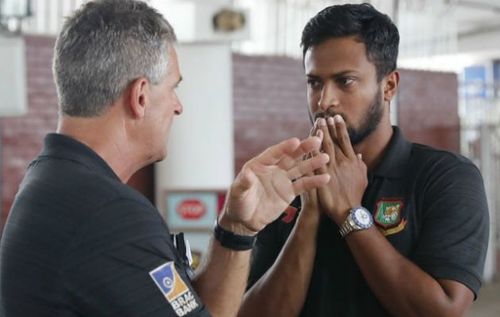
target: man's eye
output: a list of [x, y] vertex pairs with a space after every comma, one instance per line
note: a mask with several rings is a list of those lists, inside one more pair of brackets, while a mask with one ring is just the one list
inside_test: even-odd
[[321, 86], [321, 82], [315, 79], [308, 79], [307, 82], [308, 86], [310, 86], [312, 88], [317, 88]]
[[344, 78], [339, 78], [338, 81], [341, 86], [348, 86], [352, 85], [355, 81], [353, 78], [343, 77]]

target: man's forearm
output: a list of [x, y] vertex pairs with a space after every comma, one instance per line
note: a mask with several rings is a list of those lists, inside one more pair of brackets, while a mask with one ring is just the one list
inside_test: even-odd
[[247, 284], [251, 251], [236, 251], [223, 247], [217, 240], [212, 239], [207, 258], [199, 272], [193, 280], [193, 286], [203, 302], [207, 307], [213, 316], [235, 316], [241, 303], [242, 298]]
[[[320, 216], [317, 210], [303, 210], [299, 215], [299, 217], [286, 243], [274, 264], [255, 284], [245, 295], [238, 317], [253, 316], [297, 316], [300, 312], [304, 304], [313, 267], [316, 250], [316, 235], [319, 224], [319, 220]], [[272, 297], [272, 304], [270, 300]]]
[[364, 231], [353, 232], [346, 237], [346, 241], [355, 259], [370, 287], [384, 307], [395, 316], [424, 316], [428, 317], [439, 316], [453, 317], [463, 315], [472, 302], [473, 296], [472, 292], [457, 282], [447, 281], [439, 282], [403, 256], [398, 252], [375, 227]]

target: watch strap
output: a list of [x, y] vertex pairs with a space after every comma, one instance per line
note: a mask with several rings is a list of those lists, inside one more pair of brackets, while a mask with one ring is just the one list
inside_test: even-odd
[[252, 236], [240, 235], [236, 234], [233, 232], [225, 229], [220, 226], [218, 222], [217, 222], [214, 229], [214, 236], [217, 241], [224, 247], [230, 249], [238, 251], [243, 251], [253, 249], [257, 239], [257, 235]]
[[354, 230], [354, 228], [351, 223], [351, 212], [350, 212], [342, 224], [339, 228], [339, 232], [342, 238], [343, 238], [348, 235], [348, 234]]

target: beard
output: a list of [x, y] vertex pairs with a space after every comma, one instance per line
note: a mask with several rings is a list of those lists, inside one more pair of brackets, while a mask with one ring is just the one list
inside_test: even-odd
[[[365, 114], [361, 123], [357, 128], [353, 127], [352, 124], [348, 124], [347, 129], [352, 146], [360, 143], [368, 137], [378, 126], [382, 119], [383, 113], [383, 107], [381, 90], [379, 89], [377, 92]], [[347, 123], [347, 121], [344, 114], [333, 112], [331, 108], [324, 112], [314, 114], [314, 122], [317, 118], [322, 117], [326, 118], [331, 116], [332, 117], [338, 114], [342, 116], [345, 122]]]
[[358, 128], [351, 127], [352, 125], [347, 128], [351, 142], [354, 146], [360, 143], [368, 137], [378, 126], [382, 119], [383, 113], [383, 104], [381, 98], [381, 90], [378, 91], [364, 117], [363, 121]]

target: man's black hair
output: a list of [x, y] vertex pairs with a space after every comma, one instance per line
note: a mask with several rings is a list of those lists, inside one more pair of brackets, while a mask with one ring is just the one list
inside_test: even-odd
[[308, 22], [303, 31], [302, 35], [301, 44], [304, 56], [308, 49], [321, 43], [331, 38], [336, 38], [350, 36], [355, 36], [361, 42], [365, 44], [367, 57], [369, 61], [375, 65], [377, 72], [377, 80], [380, 81], [383, 77], [396, 69], [399, 41], [399, 36], [398, 29], [388, 16], [378, 11], [370, 4], [364, 3], [362, 4], [350, 4], [329, 6], [321, 11]]

